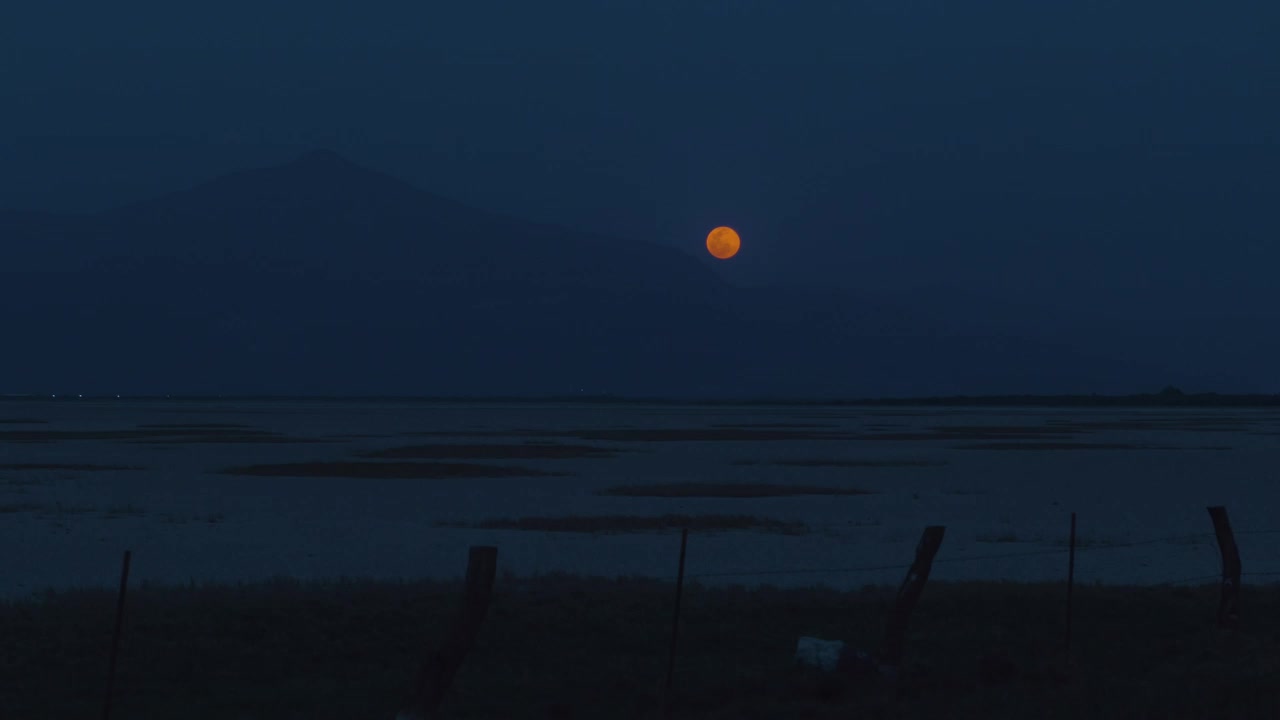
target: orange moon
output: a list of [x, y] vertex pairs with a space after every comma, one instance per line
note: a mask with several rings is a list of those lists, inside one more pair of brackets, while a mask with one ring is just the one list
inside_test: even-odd
[[710, 254], [717, 258], [722, 260], [731, 258], [737, 254], [741, 245], [740, 235], [730, 227], [722, 226], [714, 229], [707, 235], [706, 245]]

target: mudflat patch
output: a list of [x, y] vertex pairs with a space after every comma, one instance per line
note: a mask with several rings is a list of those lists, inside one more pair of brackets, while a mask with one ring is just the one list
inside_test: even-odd
[[920, 467], [936, 467], [945, 466], [949, 464], [946, 460], [900, 459], [874, 460], [862, 459], [813, 458], [808, 459], [746, 460], [735, 461], [731, 464], [742, 466], [766, 465], [792, 467], [826, 467], [871, 468]]
[[462, 463], [398, 462], [312, 462], [253, 465], [229, 468], [221, 471], [222, 474], [271, 477], [322, 477], [376, 479], [432, 479], [457, 478], [547, 477], [558, 476], [562, 474], [521, 467]]
[[595, 516], [529, 517], [492, 519], [469, 523], [440, 522], [436, 526], [545, 532], [565, 532], [610, 534], [655, 532], [685, 529], [692, 531], [752, 531], [796, 535], [805, 534], [808, 529], [803, 523], [744, 515], [695, 515], [669, 514], [660, 516], [609, 515]]
[[612, 448], [584, 445], [545, 443], [526, 443], [522, 444], [432, 444], [390, 448], [360, 453], [358, 457], [384, 459], [560, 459], [605, 458], [615, 456], [619, 451]]
[[1262, 419], [1252, 419], [1209, 417], [1184, 417], [1180, 418], [1135, 416], [1113, 420], [1050, 419], [1040, 424], [1018, 425], [934, 425], [922, 430], [866, 433], [859, 438], [871, 441], [1005, 441], [1026, 440], [1059, 441], [1100, 432], [1148, 431], [1205, 433], [1210, 432], [1233, 433], [1252, 431]]
[[806, 423], [778, 422], [776, 423], [723, 423], [709, 425], [713, 428], [746, 429], [812, 429], [833, 428], [840, 427], [836, 424], [830, 423]]
[[584, 440], [611, 442], [739, 442], [805, 440], [831, 440], [848, 439], [855, 436], [846, 433], [814, 430], [750, 427], [713, 427], [709, 428], [621, 428], [571, 431], [564, 435]]
[[683, 428], [652, 428], [622, 427], [558, 430], [516, 429], [505, 431], [437, 431], [403, 433], [407, 436], [461, 437], [491, 437], [506, 438], [523, 437], [549, 439], [569, 439], [592, 442], [728, 442], [850, 439], [858, 436], [847, 432], [826, 430], [815, 427], [770, 426], [756, 425], [726, 426]]
[[251, 425], [234, 423], [154, 423], [152, 424], [141, 424], [136, 427], [143, 429], [161, 429], [194, 430], [228, 429], [243, 430], [251, 429]]
[[109, 441], [129, 443], [186, 444], [205, 443], [250, 444], [255, 443], [299, 443], [322, 442], [314, 439], [293, 437], [280, 433], [236, 427], [199, 427], [177, 426], [173, 427], [141, 427], [133, 429], [98, 430], [22, 430], [0, 431], [0, 442], [19, 443], [48, 443], [74, 441]]

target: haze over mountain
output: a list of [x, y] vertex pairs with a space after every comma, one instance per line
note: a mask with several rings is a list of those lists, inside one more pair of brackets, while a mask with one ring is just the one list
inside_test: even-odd
[[947, 316], [945, 303], [892, 302], [846, 290], [811, 288], [737, 288], [725, 282], [702, 261], [673, 248], [529, 222], [466, 207], [320, 150], [280, 166], [242, 171], [176, 193], [98, 213], [79, 215], [15, 212], [0, 213], [0, 309], [7, 349], [0, 356], [0, 393], [527, 395], [584, 393], [673, 397], [839, 396], [1139, 391], [1186, 378], [1172, 367], [1143, 367], [1136, 358], [1098, 352], [1103, 345], [1067, 344], [1012, 332], [1019, 318], [992, 312], [990, 319]]

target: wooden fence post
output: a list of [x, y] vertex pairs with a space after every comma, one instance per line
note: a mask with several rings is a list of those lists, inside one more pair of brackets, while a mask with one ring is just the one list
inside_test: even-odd
[[907, 626], [910, 616], [921, 595], [930, 572], [933, 560], [941, 544], [946, 528], [942, 526], [929, 526], [925, 530], [918, 544], [914, 561], [898, 592], [894, 606], [890, 614], [882, 647], [878, 657], [879, 664], [888, 668], [896, 668], [901, 665]]
[[1220, 605], [1218, 615], [1218, 625], [1222, 628], [1236, 628], [1239, 622], [1238, 611], [1240, 580], [1242, 569], [1240, 556], [1229, 521], [1225, 507], [1220, 505], [1207, 508], [1214, 525], [1215, 533], [1222, 557], [1222, 576]]
[[1073, 603], [1073, 591], [1077, 528], [1077, 514], [1072, 511], [1071, 516], [1069, 543], [1069, 557], [1067, 583], [1066, 614], [1065, 641], [1065, 651], [1067, 662], [1070, 662], [1071, 643], [1072, 639]]
[[112, 642], [110, 651], [107, 683], [103, 709], [103, 719], [108, 720], [110, 716], [117, 663], [118, 652], [122, 630], [129, 572], [131, 559], [131, 551], [125, 550], [123, 557], [121, 576]]
[[462, 607], [459, 616], [440, 649], [428, 656], [421, 669], [412, 695], [397, 715], [397, 720], [424, 720], [434, 717], [465, 657], [472, 647], [491, 601], [496, 572], [497, 548], [489, 546], [474, 546], [470, 548]]
[[669, 653], [667, 674], [663, 690], [662, 706], [664, 715], [669, 717], [671, 710], [671, 691], [673, 680], [683, 588], [688, 535], [688, 527], [682, 529], [675, 600]]

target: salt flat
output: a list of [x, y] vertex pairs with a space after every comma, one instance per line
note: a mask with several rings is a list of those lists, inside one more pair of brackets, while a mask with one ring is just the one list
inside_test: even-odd
[[[576, 516], [742, 515], [805, 525], [804, 534], [743, 530], [698, 531], [691, 534], [687, 573], [703, 582], [851, 587], [900, 581], [925, 525], [948, 527], [933, 577], [945, 579], [1057, 580], [1065, 575], [1069, 512], [1079, 513], [1078, 581], [1152, 584], [1212, 576], [1220, 565], [1206, 506], [1226, 505], [1238, 535], [1248, 583], [1279, 580], [1280, 548], [1280, 414], [1273, 410], [862, 408], [853, 407], [279, 401], [50, 401], [0, 401], [0, 594], [11, 596], [70, 586], [109, 586], [117, 581], [121, 551], [133, 550], [133, 582], [248, 581], [274, 577], [445, 577], [461, 575], [469, 544], [496, 544], [504, 572], [672, 576], [676, 567], [679, 531], [580, 533], [467, 527], [487, 520]], [[764, 484], [867, 492], [731, 498], [603, 494], [612, 487], [688, 483]]]

